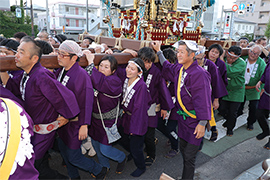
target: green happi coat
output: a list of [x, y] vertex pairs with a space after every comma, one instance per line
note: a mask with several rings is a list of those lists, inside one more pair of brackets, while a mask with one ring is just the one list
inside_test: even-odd
[[244, 102], [245, 88], [245, 80], [244, 76], [245, 76], [246, 65], [245, 61], [241, 58], [239, 57], [236, 61], [231, 64], [228, 64], [226, 61], [226, 57], [225, 59], [227, 71], [228, 86], [226, 88], [228, 92], [228, 95], [224, 96], [222, 99], [226, 101], [240, 102]]
[[[262, 58], [258, 57], [258, 58], [255, 65], [254, 66], [250, 79], [247, 85], [248, 86], [256, 86], [256, 85], [260, 80], [263, 73], [265, 69], [266, 65], [265, 61]], [[260, 98], [260, 92], [257, 92], [255, 88], [251, 89], [246, 89], [245, 92], [245, 97], [247, 101], [252, 100], [259, 100]], [[242, 57], [245, 61], [247, 65], [248, 57], [248, 56], [244, 56]], [[263, 88], [263, 86], [260, 87]]]

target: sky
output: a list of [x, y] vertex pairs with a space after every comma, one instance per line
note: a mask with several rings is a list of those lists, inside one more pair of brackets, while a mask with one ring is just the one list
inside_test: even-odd
[[[32, 3], [43, 7], [46, 7], [46, 0], [32, 0]], [[78, 3], [82, 4], [86, 3], [86, 0], [60, 0], [58, 1], [67, 2], [74, 2], [72, 3], [78, 2]], [[10, 5], [15, 5], [17, 1], [17, 5], [19, 5], [20, 1], [20, 0], [10, 0]], [[100, 2], [96, 0], [88, 0], [88, 3], [91, 4], [97, 4]], [[48, 2], [49, 4], [53, 2], [55, 2], [58, 0], [48, 0]], [[25, 2], [27, 1], [28, 4], [30, 4], [30, 0], [24, 0], [22, 1]]]
[[[226, 9], [228, 8], [231, 8], [234, 3], [232, 3], [236, 1], [234, 0], [217, 0], [215, 1], [219, 1], [220, 6], [220, 10], [223, 4]], [[35, 4], [45, 7], [46, 5], [46, 0], [32, 0], [32, 3]], [[64, 0], [62, 1], [78, 2], [84, 4], [82, 3], [86, 3], [86, 0]], [[20, 0], [14, 0], [10, 0], [10, 5], [15, 5], [17, 1], [17, 4], [19, 4]], [[100, 3], [96, 0], [89, 0], [87, 1], [91, 4], [95, 4]], [[55, 0], [48, 0], [48, 3], [55, 2]], [[29, 2], [30, 4], [30, 0], [27, 0], [28, 4]], [[22, 0], [25, 2], [26, 0]]]

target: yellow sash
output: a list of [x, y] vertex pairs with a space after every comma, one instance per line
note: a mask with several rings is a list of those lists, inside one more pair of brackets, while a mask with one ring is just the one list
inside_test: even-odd
[[[183, 65], [180, 70], [179, 75], [177, 87], [177, 98], [180, 105], [184, 112], [187, 114], [191, 117], [195, 119], [196, 119], [196, 115], [193, 114], [188, 111], [187, 110], [183, 103], [181, 99], [181, 93], [180, 95], [181, 86], [180, 88], [181, 84], [181, 80], [183, 68]], [[209, 122], [210, 126], [216, 126], [216, 124], [213, 111], [212, 104], [211, 105], [211, 120]]]
[[14, 102], [6, 98], [1, 98], [6, 104], [8, 108], [8, 113], [9, 111], [8, 117], [10, 117], [10, 128], [9, 139], [7, 147], [5, 156], [4, 157], [3, 162], [0, 168], [0, 178], [1, 180], [3, 179], [5, 180], [9, 178], [12, 167], [15, 161], [15, 159], [19, 145], [21, 136], [21, 127], [20, 114], [16, 105]]

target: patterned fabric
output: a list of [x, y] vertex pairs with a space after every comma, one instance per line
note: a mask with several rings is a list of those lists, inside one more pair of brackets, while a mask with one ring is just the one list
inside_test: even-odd
[[83, 54], [79, 45], [75, 42], [71, 40], [66, 40], [60, 45], [59, 50], [67, 51], [66, 52], [71, 54], [75, 54], [79, 57], [81, 57]]

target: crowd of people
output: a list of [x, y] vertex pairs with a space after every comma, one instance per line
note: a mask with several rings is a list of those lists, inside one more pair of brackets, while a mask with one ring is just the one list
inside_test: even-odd
[[[156, 161], [156, 144], [158, 140], [155, 134], [157, 129], [169, 139], [167, 143], [172, 148], [164, 156], [171, 159], [181, 152], [183, 159], [182, 179], [194, 179], [196, 155], [203, 148], [203, 139], [206, 129], [212, 132], [210, 141], [217, 141], [218, 133], [215, 120], [216, 111], [226, 119], [223, 125], [227, 130], [227, 136], [233, 136], [237, 117], [243, 114], [245, 102], [249, 103], [248, 109], [247, 130], [252, 131], [257, 120], [263, 132], [255, 136], [259, 141], [270, 135], [268, 122], [270, 107], [270, 80], [269, 49], [270, 45], [266, 45], [266, 39], [262, 38], [258, 39], [256, 43], [249, 43], [248, 38], [240, 38], [239, 42], [240, 46], [232, 46], [226, 51], [218, 44], [213, 44], [207, 48], [202, 44], [198, 45], [195, 41], [181, 40], [175, 43], [172, 47], [163, 49], [160, 41], [152, 41], [151, 47], [143, 47], [138, 52], [130, 49], [120, 50], [109, 47], [105, 44], [96, 44], [93, 39], [86, 37], [80, 44], [62, 34], [56, 35], [49, 35], [45, 32], [40, 32], [34, 40], [23, 32], [15, 33], [14, 38], [1, 38], [0, 47], [0, 56], [15, 56], [15, 62], [20, 71], [1, 72], [0, 98], [1, 116], [9, 109], [10, 99], [19, 107], [22, 130], [20, 146], [23, 140], [28, 140], [27, 153], [23, 155], [24, 161], [15, 159], [15, 166], [4, 174], [11, 179], [69, 179], [80, 179], [78, 168], [86, 171], [97, 179], [104, 179], [110, 170], [110, 160], [118, 162], [115, 172], [120, 175], [124, 170], [127, 161], [133, 160], [136, 168], [130, 175], [134, 177], [139, 177]], [[51, 168], [48, 161], [50, 156], [48, 152], [51, 148], [60, 153], [67, 168], [68, 177]], [[61, 68], [49, 70], [41, 66], [40, 61], [42, 54], [56, 54]], [[126, 65], [118, 65], [113, 53], [130, 53], [134, 58], [130, 59]], [[98, 162], [83, 155], [91, 148], [98, 157]], [[84, 54], [88, 62], [88, 66], [84, 69], [77, 63]], [[98, 64], [94, 64], [96, 53], [105, 53]], [[6, 158], [5, 149], [1, 147], [0, 158], [1, 163]], [[1, 135], [7, 143], [12, 131]], [[244, 48], [249, 48], [247, 56], [241, 56]], [[120, 144], [125, 151], [116, 148], [115, 144]], [[270, 149], [270, 141], [263, 147]], [[90, 52], [89, 48], [93, 48], [95, 53]], [[18, 151], [24, 151], [22, 146]]]

